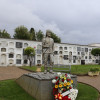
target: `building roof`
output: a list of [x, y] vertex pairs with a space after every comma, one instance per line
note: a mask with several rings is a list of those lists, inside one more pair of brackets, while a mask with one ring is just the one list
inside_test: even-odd
[[[96, 47], [98, 46], [94, 46], [90, 44], [89, 45], [85, 45], [77, 44], [65, 43], [55, 43], [58, 44], [64, 44], [71, 45], [84, 46], [92, 47]], [[8, 38], [0, 38], [1, 39], [5, 39], [18, 40], [26, 41], [30, 41], [33, 42], [31, 41], [35, 42], [39, 42], [42, 43], [40, 41], [36, 41], [30, 40], [20, 39]], [[99, 44], [100, 46], [100, 43], [93, 43], [95, 44]]]

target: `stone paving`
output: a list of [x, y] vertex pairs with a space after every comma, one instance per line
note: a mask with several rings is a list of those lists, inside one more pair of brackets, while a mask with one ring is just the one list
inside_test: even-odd
[[17, 78], [26, 73], [31, 73], [28, 71], [24, 70], [17, 67], [0, 67], [0, 80], [4, 80]]

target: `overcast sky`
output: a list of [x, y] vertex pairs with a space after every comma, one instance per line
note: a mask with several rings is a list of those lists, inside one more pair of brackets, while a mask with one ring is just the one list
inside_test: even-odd
[[55, 33], [61, 38], [62, 42], [66, 43], [85, 44], [96, 43], [100, 43], [100, 0], [0, 0], [0, 28], [1, 30], [6, 29], [13, 37], [14, 31], [14, 29], [18, 26], [23, 25], [27, 27], [29, 29], [32, 27], [36, 29], [37, 32], [40, 28], [45, 34], [46, 29], [50, 29], [51, 30]]

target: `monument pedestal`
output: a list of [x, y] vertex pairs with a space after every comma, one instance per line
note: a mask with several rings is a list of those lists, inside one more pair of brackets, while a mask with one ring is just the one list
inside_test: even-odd
[[[39, 72], [37, 73], [31, 73], [22, 75], [22, 76], [15, 81], [27, 92], [32, 96], [35, 98], [37, 99], [35, 100], [53, 100], [54, 99], [53, 96], [53, 88], [52, 79], [54, 79], [57, 75], [56, 71], [54, 74], [49, 74], [51, 73], [44, 74], [43, 72]], [[77, 79], [76, 75], [71, 75], [72, 79], [74, 82], [74, 88], [78, 87], [77, 86]]]

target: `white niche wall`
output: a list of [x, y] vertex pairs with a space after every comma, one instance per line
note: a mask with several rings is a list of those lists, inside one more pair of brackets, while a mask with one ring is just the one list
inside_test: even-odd
[[21, 54], [17, 54], [16, 57], [16, 59], [21, 59]]
[[14, 49], [13, 48], [9, 48], [8, 51], [10, 53], [14, 53]]
[[5, 41], [3, 41], [1, 42], [2, 46], [3, 47], [7, 47], [8, 45], [9, 44]]
[[9, 47], [14, 47], [14, 42], [9, 42]]

